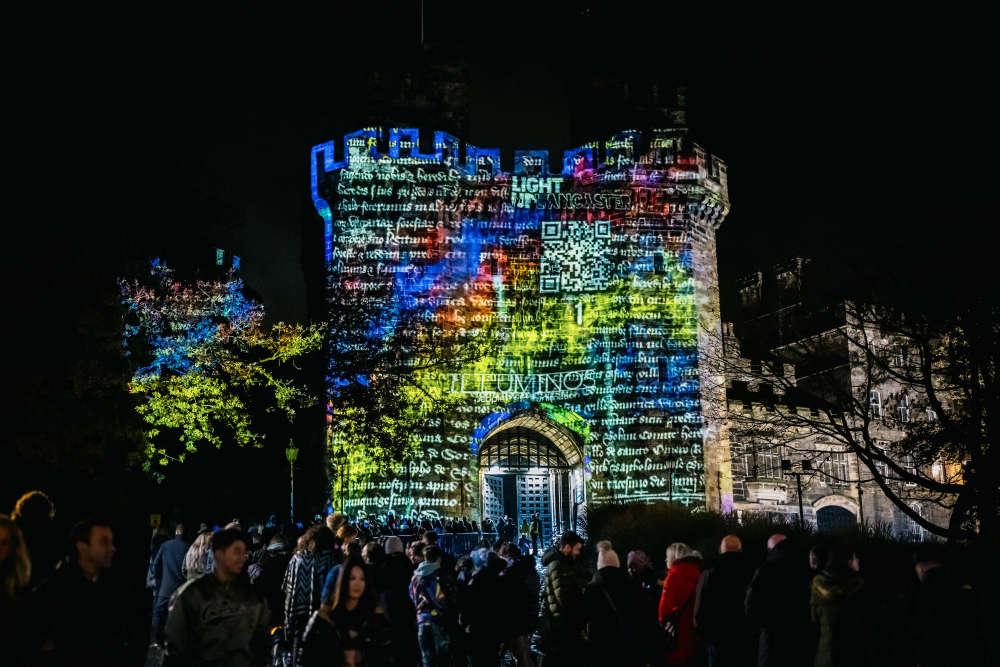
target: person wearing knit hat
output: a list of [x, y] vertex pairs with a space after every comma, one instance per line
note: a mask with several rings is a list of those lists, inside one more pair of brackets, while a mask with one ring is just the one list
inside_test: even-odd
[[607, 567], [620, 568], [620, 561], [616, 552], [610, 548], [606, 550], [602, 550], [598, 552], [597, 567], [600, 570]]
[[618, 664], [629, 665], [638, 664], [640, 637], [635, 633], [641, 621], [636, 615], [640, 605], [639, 592], [621, 567], [620, 560], [610, 541], [603, 540], [597, 543], [597, 571], [584, 592], [584, 605], [591, 643], [590, 648], [593, 652], [594, 664]]

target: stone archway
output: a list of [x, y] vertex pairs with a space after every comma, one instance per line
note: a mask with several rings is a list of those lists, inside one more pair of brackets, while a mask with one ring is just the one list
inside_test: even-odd
[[859, 508], [856, 501], [849, 497], [838, 494], [831, 494], [822, 497], [813, 502], [812, 507], [817, 511], [822, 508], [830, 506], [836, 506], [845, 509], [857, 517]]
[[851, 528], [857, 523], [858, 509], [857, 502], [848, 497], [837, 494], [833, 494], [819, 499], [813, 503], [816, 519], [817, 530], [821, 532], [834, 532]]
[[497, 424], [479, 439], [478, 456], [481, 499], [480, 508], [483, 517], [494, 519], [499, 515], [509, 515], [519, 523], [537, 511], [542, 521], [543, 543], [547, 543], [556, 535], [576, 527], [578, 509], [585, 501], [583, 444], [577, 434], [548, 417], [544, 411], [536, 408], [529, 408], [514, 414]]

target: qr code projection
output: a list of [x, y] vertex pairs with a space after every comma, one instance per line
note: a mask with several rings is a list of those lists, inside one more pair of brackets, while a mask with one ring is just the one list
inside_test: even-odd
[[545, 293], [597, 291], [606, 289], [611, 277], [611, 264], [609, 256], [611, 237], [610, 220], [598, 220], [593, 222], [579, 221], [546, 221], [541, 223], [542, 254], [540, 272], [540, 292]]

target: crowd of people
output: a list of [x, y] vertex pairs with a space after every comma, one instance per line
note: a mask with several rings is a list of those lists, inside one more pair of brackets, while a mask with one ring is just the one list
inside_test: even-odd
[[[744, 552], [739, 535], [727, 535], [709, 560], [685, 543], [674, 542], [665, 551], [666, 570], [660, 577], [647, 553], [633, 549], [623, 562], [609, 541], [597, 541], [594, 568], [582, 537], [568, 530], [544, 552], [530, 545], [533, 519], [518, 525], [506, 519], [487, 533], [471, 522], [422, 519], [359, 520], [332, 513], [307, 527], [272, 520], [245, 530], [238, 520], [218, 529], [202, 524], [190, 543], [183, 525], [175, 525], [172, 536], [154, 533], [146, 585], [152, 595], [150, 648], [162, 655], [164, 665], [402, 665], [411, 666], [582, 665], [799, 666], [832, 667], [892, 664], [914, 666], [989, 664], [973, 591], [957, 582], [939, 545], [922, 547], [914, 556], [913, 593], [897, 605], [865, 578], [865, 556], [836, 541], [822, 542], [805, 554], [782, 533], [769, 537], [765, 562], [757, 564]], [[116, 551], [112, 527], [98, 518], [78, 522], [69, 533], [70, 558], [60, 559], [62, 539], [50, 531], [53, 508], [46, 495], [36, 491], [20, 499], [11, 518], [0, 514], [0, 628], [4, 649], [12, 664], [141, 665], [148, 642], [110, 569]], [[443, 547], [441, 536], [466, 525], [481, 538], [467, 553]], [[889, 617], [899, 617], [898, 632], [889, 630]]]

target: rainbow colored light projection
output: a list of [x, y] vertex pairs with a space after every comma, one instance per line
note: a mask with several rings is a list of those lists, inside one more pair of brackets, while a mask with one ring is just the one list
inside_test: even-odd
[[[478, 447], [504, 422], [529, 409], [571, 433], [582, 449], [583, 503], [672, 499], [694, 505], [705, 503], [697, 293], [699, 220], [723, 218], [728, 208], [725, 165], [691, 142], [683, 129], [653, 130], [647, 137], [631, 130], [565, 152], [561, 173], [551, 173], [547, 151], [515, 151], [513, 172], [500, 171], [500, 151], [473, 147], [444, 132], [435, 132], [432, 152], [419, 153], [420, 137], [415, 129], [367, 128], [345, 136], [342, 149], [331, 142], [316, 146], [311, 154], [314, 205], [325, 222], [325, 261], [333, 274], [360, 290], [390, 287], [395, 300], [425, 309], [427, 319], [471, 337], [489, 323], [502, 342], [499, 352], [470, 366], [440, 371], [434, 380], [442, 395], [466, 398], [448, 419], [430, 422], [417, 435], [421, 451], [389, 475], [351, 475], [349, 488], [334, 488], [346, 511], [378, 514], [419, 512], [478, 517], [482, 504]], [[352, 452], [352, 465], [364, 467], [364, 452]]]

